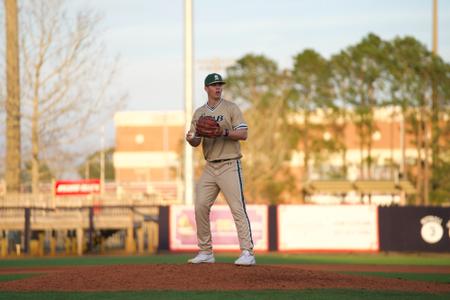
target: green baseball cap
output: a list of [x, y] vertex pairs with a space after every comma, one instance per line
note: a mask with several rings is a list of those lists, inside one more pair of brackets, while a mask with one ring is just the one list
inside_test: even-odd
[[212, 73], [208, 75], [207, 75], [204, 82], [205, 86], [206, 86], [217, 83], [225, 84], [226, 82], [223, 80], [221, 75], [216, 73]]

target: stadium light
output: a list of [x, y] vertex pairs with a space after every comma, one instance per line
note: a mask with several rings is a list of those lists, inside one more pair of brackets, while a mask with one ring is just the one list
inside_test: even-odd
[[[193, 96], [193, 25], [192, 7], [193, 5], [192, 0], [185, 0], [184, 3], [184, 57], [185, 63], [184, 68], [185, 112], [185, 133], [190, 129], [190, 120], [192, 116], [193, 106], [192, 100]], [[185, 189], [184, 194], [185, 204], [192, 205], [193, 203], [193, 148], [185, 141], [184, 172]]]
[[432, 48], [432, 52], [435, 54], [437, 54], [438, 48], [438, 0], [433, 0], [433, 35]]

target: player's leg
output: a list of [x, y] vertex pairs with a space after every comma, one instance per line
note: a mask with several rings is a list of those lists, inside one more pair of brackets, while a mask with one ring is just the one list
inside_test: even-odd
[[195, 215], [197, 230], [198, 245], [201, 252], [212, 252], [212, 244], [210, 224], [210, 211], [213, 204], [219, 192], [219, 188], [216, 182], [215, 178], [208, 168], [208, 166], [206, 166], [202, 175], [197, 185], [195, 201]]
[[241, 161], [238, 160], [225, 163], [223, 168], [227, 169], [219, 176], [218, 183], [220, 188], [229, 206], [235, 222], [241, 250], [246, 251], [253, 255], [253, 242], [250, 223], [246, 209], [246, 205], [243, 190], [243, 179], [241, 165]]

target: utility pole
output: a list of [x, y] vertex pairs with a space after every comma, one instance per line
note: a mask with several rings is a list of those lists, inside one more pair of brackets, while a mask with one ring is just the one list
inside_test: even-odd
[[401, 179], [405, 180], [407, 178], [406, 175], [406, 165], [405, 161], [406, 155], [405, 134], [405, 117], [403, 111], [401, 111], [400, 128], [400, 142], [401, 158], [400, 169]]
[[433, 0], [433, 35], [432, 48], [432, 52], [435, 54], [437, 54], [438, 48], [438, 0]]
[[5, 178], [6, 180], [7, 192], [11, 192], [15, 193], [20, 192], [20, 185], [21, 155], [20, 108], [19, 52], [18, 33], [18, 23], [17, 0], [4, 0], [6, 25], [6, 69], [7, 89], [6, 112], [6, 162], [5, 160], [6, 170]]
[[[439, 108], [437, 82], [432, 78], [431, 88], [432, 89], [431, 98], [431, 135], [430, 133], [431, 141], [431, 146], [429, 148], [430, 143], [428, 134], [425, 135], [425, 148], [424, 193], [424, 198], [425, 206], [429, 204], [430, 177], [430, 173], [436, 172], [439, 166], [439, 138], [440, 134], [439, 121]], [[438, 56], [438, 0], [433, 0], [433, 24], [432, 26], [433, 30], [432, 51], [433, 55]], [[429, 167], [429, 151], [431, 147], [431, 169]], [[427, 133], [429, 128], [425, 128]], [[433, 185], [431, 185], [433, 190]]]
[[[193, 4], [193, 0], [184, 0], [184, 62], [185, 60], [184, 69], [184, 80], [185, 102], [185, 133], [190, 129], [190, 121], [192, 117], [193, 107]], [[194, 187], [193, 164], [193, 148], [186, 142], [184, 142], [185, 146], [184, 165], [184, 175], [185, 187], [184, 194], [185, 204], [192, 205], [193, 203], [194, 192], [193, 185]]]
[[103, 196], [105, 192], [105, 146], [105, 136], [104, 138], [105, 132], [105, 128], [103, 125], [101, 128], [101, 140], [100, 159], [100, 179], [101, 195]]

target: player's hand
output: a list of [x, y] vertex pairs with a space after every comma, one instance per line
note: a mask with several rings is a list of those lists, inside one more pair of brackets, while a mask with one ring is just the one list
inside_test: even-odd
[[201, 139], [201, 137], [194, 135], [196, 134], [192, 132], [188, 132], [186, 135], [186, 141], [188, 141], [191, 145], [196, 146], [200, 143]]
[[187, 132], [186, 136], [186, 140], [188, 141], [192, 141], [195, 137], [195, 133], [189, 132]]

